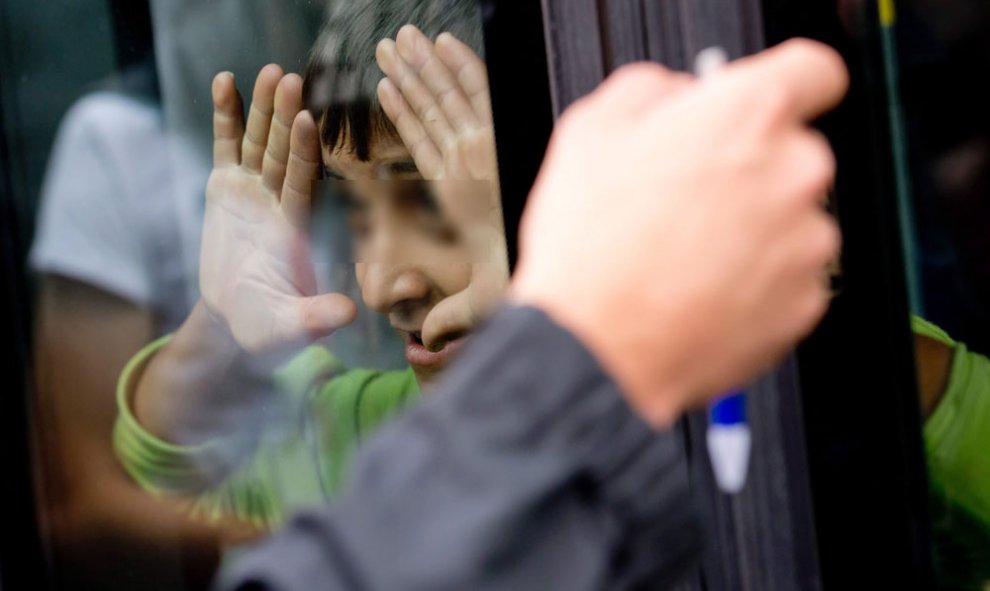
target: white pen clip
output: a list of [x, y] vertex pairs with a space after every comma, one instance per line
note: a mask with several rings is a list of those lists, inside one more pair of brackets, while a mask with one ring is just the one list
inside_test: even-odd
[[697, 54], [694, 64], [694, 72], [700, 78], [704, 78], [713, 74], [722, 68], [728, 61], [728, 55], [722, 47], [714, 46], [702, 50]]

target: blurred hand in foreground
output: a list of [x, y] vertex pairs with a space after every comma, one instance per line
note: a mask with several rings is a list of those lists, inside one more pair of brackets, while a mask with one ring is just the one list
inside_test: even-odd
[[635, 64], [620, 69], [591, 94], [574, 104], [559, 121], [520, 229], [520, 261], [512, 289], [515, 302], [540, 306], [584, 341], [623, 388], [631, 404], [653, 425], [667, 425], [686, 409], [741, 384], [772, 365], [822, 318], [829, 300], [826, 266], [839, 250], [840, 236], [835, 221], [822, 209], [820, 198], [834, 178], [835, 160], [827, 141], [807, 123], [837, 105], [847, 90], [848, 76], [841, 58], [826, 46], [806, 40], [795, 40], [732, 64], [702, 81], [652, 64]]

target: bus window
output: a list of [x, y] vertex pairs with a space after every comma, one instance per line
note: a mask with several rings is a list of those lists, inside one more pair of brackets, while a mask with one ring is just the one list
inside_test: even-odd
[[15, 1], [1, 13], [3, 137], [12, 160], [3, 160], [17, 210], [23, 265], [29, 272], [34, 387], [30, 401], [35, 501], [48, 571], [56, 589], [202, 589], [238, 558], [238, 550], [278, 528], [296, 510], [329, 502], [346, 479], [349, 459], [361, 440], [429, 391], [479, 324], [498, 304], [510, 274], [481, 7], [477, 0], [367, 0], [327, 3], [298, 0], [283, 3], [107, 0], [79, 8]]

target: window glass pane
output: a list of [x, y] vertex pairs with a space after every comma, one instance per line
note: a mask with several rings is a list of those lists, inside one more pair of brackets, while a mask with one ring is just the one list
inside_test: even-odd
[[978, 589], [990, 583], [990, 429], [990, 252], [985, 223], [990, 215], [990, 124], [985, 107], [989, 98], [980, 75], [990, 67], [990, 48], [986, 33], [990, 23], [990, 9], [983, 3], [963, 0], [894, 2], [883, 0], [877, 4], [891, 130], [890, 147], [894, 162], [911, 308], [920, 401], [930, 484], [932, 527], [939, 584], [944, 589]]
[[13, 159], [7, 171], [19, 210], [33, 287], [35, 382], [31, 423], [37, 440], [36, 491], [51, 574], [60, 589], [201, 589], [237, 559], [244, 545], [277, 529], [296, 510], [333, 501], [356, 447], [382, 424], [428, 393], [480, 323], [498, 304], [509, 275], [480, 8], [475, 0], [242, 1], [110, 0], [63, 7], [13, 0], [0, 11], [3, 135]]

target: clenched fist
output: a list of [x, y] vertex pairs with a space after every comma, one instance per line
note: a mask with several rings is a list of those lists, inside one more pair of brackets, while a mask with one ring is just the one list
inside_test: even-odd
[[656, 425], [667, 424], [686, 408], [742, 384], [775, 362], [819, 321], [829, 302], [826, 267], [839, 249], [838, 227], [819, 202], [834, 178], [835, 160], [826, 139], [808, 126], [809, 121], [835, 106], [845, 94], [848, 76], [839, 55], [823, 45], [800, 39], [731, 64], [701, 81], [648, 63], [623, 67], [594, 92], [571, 107], [560, 120], [520, 229], [520, 261], [512, 292], [516, 302], [540, 306], [578, 335], [616, 378], [639, 413]]

